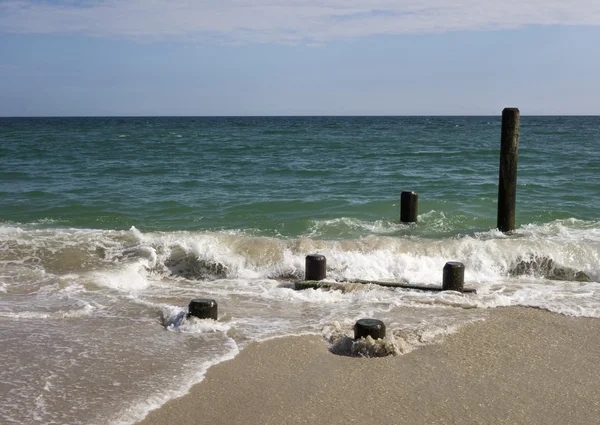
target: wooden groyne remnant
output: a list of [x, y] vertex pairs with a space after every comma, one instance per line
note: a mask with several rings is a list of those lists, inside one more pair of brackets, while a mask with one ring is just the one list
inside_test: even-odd
[[517, 174], [518, 146], [520, 119], [520, 112], [518, 108], [505, 108], [502, 113], [501, 145], [500, 156], [498, 198], [498, 203], [497, 226], [500, 231], [505, 232], [509, 232], [515, 230], [515, 217]]
[[[509, 232], [515, 229], [516, 188], [517, 184], [518, 145], [520, 122], [520, 112], [518, 108], [505, 108], [502, 113], [501, 141], [499, 173], [498, 198], [497, 223], [497, 228], [503, 232]], [[402, 191], [400, 199], [400, 222], [405, 223], [416, 223], [418, 214], [418, 194], [413, 191]]]
[[386, 327], [383, 321], [376, 319], [367, 318], [363, 319], [360, 319], [355, 323], [354, 328], [354, 339], [357, 340], [361, 338], [365, 338], [368, 336], [375, 340], [377, 339], [384, 338], [386, 334]]
[[214, 299], [210, 299], [198, 298], [190, 301], [188, 308], [188, 318], [192, 316], [202, 319], [209, 319], [218, 320], [218, 304]]
[[[518, 144], [520, 125], [520, 112], [518, 108], [505, 108], [502, 112], [501, 143], [500, 153], [498, 195], [497, 228], [503, 232], [510, 232], [515, 230], [515, 220], [518, 154]], [[449, 261], [444, 266], [441, 286], [420, 285], [410, 284], [406, 281], [398, 282], [389, 282], [366, 280], [349, 280], [335, 282], [323, 281], [326, 277], [326, 257], [317, 253], [306, 256], [305, 271], [305, 279], [294, 283], [295, 290], [314, 288], [326, 288], [341, 289], [346, 283], [372, 284], [386, 287], [401, 288], [426, 291], [453, 291], [465, 293], [476, 293], [475, 288], [464, 288], [464, 264], [456, 261]], [[400, 221], [404, 223], [416, 223], [418, 215], [418, 194], [413, 191], [402, 191], [400, 199]], [[215, 300], [209, 299], [195, 299], [190, 302], [188, 316], [217, 320], [217, 304]], [[375, 337], [382, 332], [385, 336], [385, 325], [371, 319], [361, 319], [357, 324], [359, 336], [363, 332]]]
[[413, 191], [404, 191], [401, 193], [400, 208], [400, 222], [410, 223], [417, 222], [418, 210], [418, 194]]
[[465, 267], [463, 263], [455, 261], [451, 261], [446, 263], [443, 269], [443, 276], [442, 291], [452, 290], [450, 291], [464, 292], [464, 275]]
[[306, 255], [305, 262], [305, 281], [320, 281], [326, 278], [326, 257], [322, 255], [316, 254]]
[[331, 289], [343, 289], [345, 284], [371, 284], [386, 287], [438, 292], [441, 291], [453, 291], [465, 293], [476, 293], [475, 288], [464, 288], [464, 267], [463, 263], [455, 261], [447, 262], [443, 270], [442, 286], [411, 284], [406, 281], [400, 282], [390, 282], [367, 280], [362, 280], [324, 281], [326, 277], [326, 260], [325, 256], [317, 254], [306, 255], [305, 280], [294, 282], [294, 290], [326, 288]]

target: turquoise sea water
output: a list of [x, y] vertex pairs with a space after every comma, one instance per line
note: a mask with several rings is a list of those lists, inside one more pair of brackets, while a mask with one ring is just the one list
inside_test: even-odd
[[[101, 118], [0, 119], [2, 220], [25, 223], [53, 220], [56, 224], [86, 228], [127, 229], [133, 225], [144, 231], [250, 229], [262, 235], [301, 236], [318, 221], [345, 217], [368, 221], [397, 219], [399, 194], [403, 190], [415, 190], [421, 195], [420, 213], [435, 211], [446, 214], [448, 232], [487, 229], [495, 225], [500, 123], [499, 117], [308, 117], [282, 118]], [[518, 224], [544, 223], [563, 218], [596, 219], [600, 125], [600, 117], [522, 117], [519, 155]], [[332, 229], [329, 237], [346, 238], [342, 229]]]
[[[351, 334], [355, 319], [372, 316], [386, 321], [390, 336], [385, 349], [398, 355], [456, 329], [463, 322], [484, 318], [488, 308], [524, 304], [576, 316], [600, 317], [600, 178], [600, 117], [523, 117], [520, 124], [516, 231], [508, 236], [495, 230], [501, 117], [338, 117], [120, 118], [0, 118], [0, 363], [13, 366], [0, 371], [0, 423], [131, 424], [168, 399], [184, 393], [213, 364], [233, 356], [249, 342], [299, 333], [319, 333], [333, 345]], [[435, 293], [368, 286], [350, 287], [345, 291], [293, 291], [291, 282], [303, 278], [306, 254], [326, 254], [329, 280], [374, 279], [440, 285], [442, 265], [451, 260], [464, 262], [466, 284], [477, 289], [477, 294]], [[200, 296], [219, 301], [220, 321], [185, 319], [186, 303]], [[419, 223], [399, 223], [399, 196], [405, 189], [419, 192]], [[581, 271], [588, 279], [574, 278]]]

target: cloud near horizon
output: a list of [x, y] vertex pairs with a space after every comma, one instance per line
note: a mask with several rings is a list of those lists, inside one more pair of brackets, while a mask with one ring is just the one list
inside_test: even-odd
[[596, 0], [574, 0], [570, 2], [552, 0], [457, 0], [452, 3], [446, 0], [223, 0], [219, 2], [202, 0], [198, 1], [186, 0], [62, 0], [54, 1], [6, 0], [0, 2], [0, 33], [37, 34], [77, 33], [93, 36], [137, 38], [171, 38], [214, 39], [234, 43], [263, 42], [307, 44], [377, 35], [419, 34], [466, 30], [486, 30], [516, 28], [528, 25], [600, 25], [600, 3]]

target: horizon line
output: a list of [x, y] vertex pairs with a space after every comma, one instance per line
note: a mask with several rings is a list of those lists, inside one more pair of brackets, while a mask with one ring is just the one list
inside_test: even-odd
[[[278, 114], [256, 115], [33, 115], [29, 116], [7, 115], [6, 116], [0, 115], [0, 119], [17, 118], [21, 119], [58, 118], [303, 118], [342, 118], [395, 117], [502, 117], [502, 111], [498, 114], [392, 114], [388, 115], [368, 114], [363, 115], [351, 114], [328, 114], [324, 115], [304, 114], [286, 114], [282, 115]], [[522, 114], [519, 116], [534, 117], [600, 117], [600, 114]]]

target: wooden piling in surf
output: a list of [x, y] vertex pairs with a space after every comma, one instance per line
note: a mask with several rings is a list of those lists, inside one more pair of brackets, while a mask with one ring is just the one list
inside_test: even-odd
[[498, 203], [497, 226], [500, 231], [504, 232], [508, 232], [515, 229], [515, 218], [516, 196], [517, 174], [518, 145], [520, 118], [520, 112], [518, 108], [505, 108], [502, 113], [501, 145], [500, 154], [499, 180], [498, 193]]
[[354, 326], [354, 339], [357, 340], [361, 338], [365, 338], [369, 336], [375, 340], [385, 337], [386, 333], [386, 328], [385, 324], [381, 320], [373, 319], [359, 319]]
[[464, 292], [464, 274], [465, 268], [463, 263], [454, 261], [451, 261], [446, 263], [443, 269], [443, 276], [442, 291], [452, 290], [450, 291]]
[[322, 255], [316, 254], [310, 254], [305, 257], [305, 281], [318, 281], [322, 280], [326, 278], [326, 257]]
[[188, 309], [189, 310], [188, 317], [193, 316], [202, 319], [209, 319], [218, 320], [218, 306], [217, 302], [213, 299], [194, 299], [190, 301]]
[[413, 191], [404, 191], [401, 193], [400, 212], [400, 221], [408, 223], [417, 222], [418, 210], [418, 194]]

